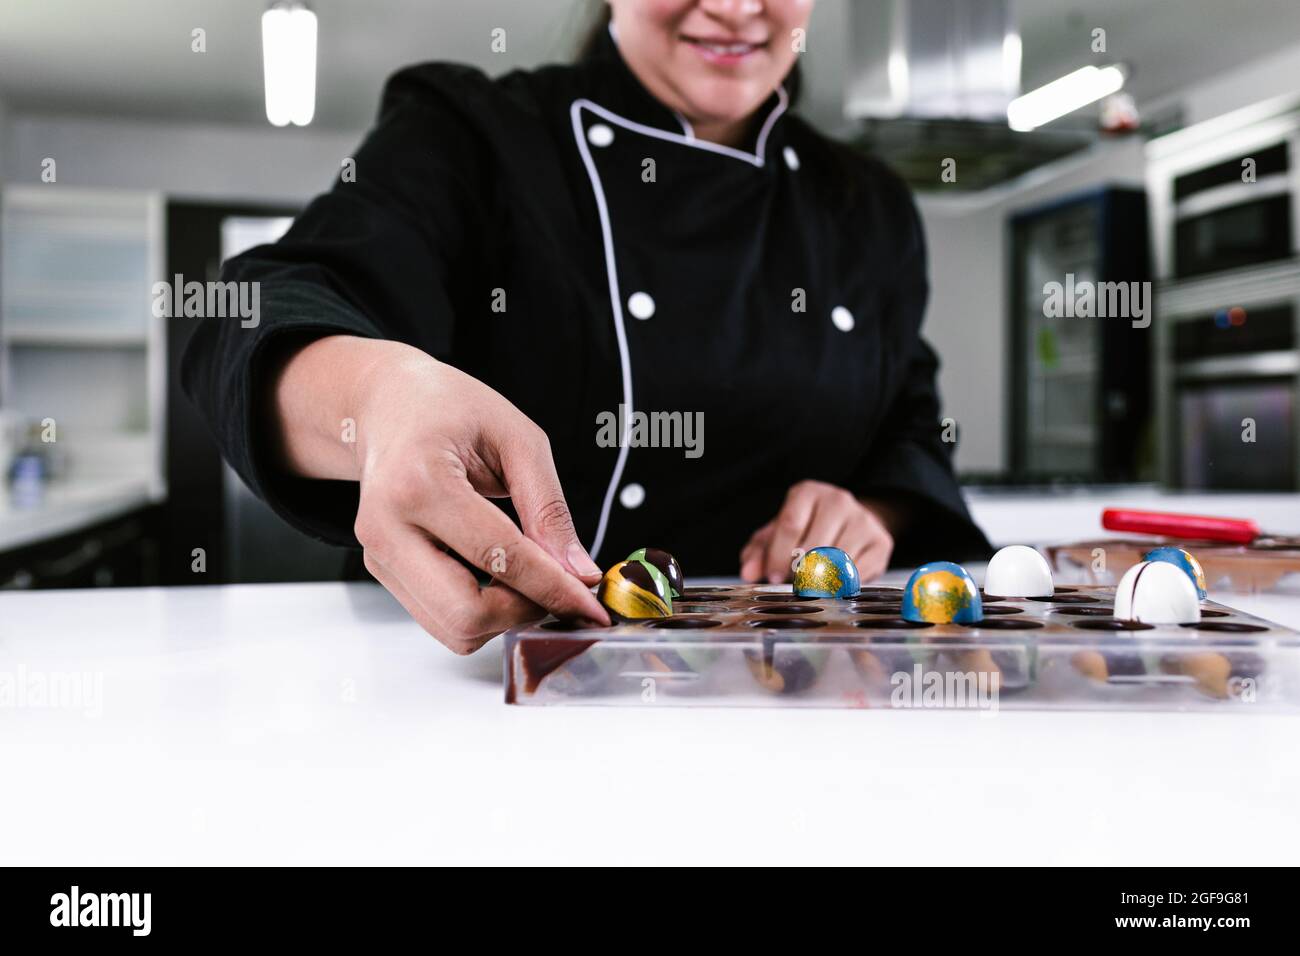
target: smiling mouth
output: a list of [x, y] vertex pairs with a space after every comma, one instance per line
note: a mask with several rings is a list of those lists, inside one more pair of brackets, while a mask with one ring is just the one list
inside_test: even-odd
[[740, 59], [766, 48], [766, 42], [757, 43], [721, 40], [683, 36], [684, 41], [712, 58], [732, 60]]

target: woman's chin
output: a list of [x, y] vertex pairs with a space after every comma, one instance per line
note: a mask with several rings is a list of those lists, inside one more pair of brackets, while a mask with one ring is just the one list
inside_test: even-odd
[[687, 115], [694, 118], [698, 125], [728, 126], [743, 123], [758, 110], [770, 95], [770, 91], [757, 90], [748, 85], [743, 88], [736, 88], [738, 84], [718, 84], [706, 94], [690, 100], [690, 109]]

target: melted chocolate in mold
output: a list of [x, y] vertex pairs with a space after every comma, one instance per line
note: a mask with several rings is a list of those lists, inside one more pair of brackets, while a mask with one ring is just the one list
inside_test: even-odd
[[762, 606], [751, 608], [754, 613], [773, 615], [791, 615], [821, 613], [825, 610], [820, 607], [805, 607], [788, 605], [776, 605]]
[[992, 616], [1022, 614], [1025, 609], [1017, 607], [983, 604], [983, 612], [985, 616], [994, 615]]
[[995, 618], [978, 622], [964, 623], [960, 626], [971, 628], [978, 628], [998, 630], [1022, 630], [1039, 629], [1044, 626], [1038, 621]]
[[558, 632], [575, 632], [597, 630], [604, 630], [598, 625], [575, 620], [555, 620], [542, 623], [539, 627], [544, 630]]
[[1074, 616], [1097, 617], [1109, 617], [1113, 615], [1113, 606], [1097, 607], [1081, 607], [1063, 607], [1050, 609], [1053, 613]]
[[1182, 624], [1181, 627], [1208, 631], [1238, 633], [1254, 633], [1265, 632], [1270, 629], [1264, 626], [1237, 622], [1199, 622]]
[[1121, 677], [1137, 677], [1145, 675], [1147, 670], [1145, 663], [1140, 655], [1129, 653], [1102, 652], [1102, 657], [1106, 662], [1108, 678]]
[[704, 618], [671, 617], [647, 622], [645, 626], [653, 628], [666, 629], [700, 629], [720, 626], [722, 622], [714, 619]]
[[821, 600], [817, 597], [780, 594], [764, 594], [754, 597], [754, 601], [758, 602], [773, 603], [810, 602]]
[[1133, 631], [1154, 629], [1152, 625], [1134, 621], [1124, 620], [1113, 618], [1073, 622], [1072, 627], [1082, 629], [1104, 631]]
[[881, 614], [900, 615], [902, 610], [902, 603], [894, 602], [863, 602], [852, 604], [849, 608], [852, 613], [871, 614]]
[[914, 622], [899, 618], [894, 619], [866, 619], [854, 621], [853, 625], [859, 628], [901, 630], [929, 628], [935, 626], [928, 622]]
[[1037, 602], [1054, 603], [1063, 605], [1076, 604], [1092, 604], [1099, 603], [1099, 599], [1090, 595], [1076, 594], [1060, 594], [1050, 597], [1031, 597], [1026, 599]]
[[784, 694], [797, 693], [812, 686], [818, 679], [819, 669], [803, 654], [783, 654], [780, 660], [776, 659], [774, 642], [765, 639], [761, 655], [748, 651], [744, 655], [748, 667], [755, 678], [765, 689]]
[[[556, 639], [533, 639], [521, 641], [514, 647], [521, 667], [524, 693], [533, 694], [545, 678], [566, 663], [584, 652], [598, 642], [594, 640]], [[512, 678], [507, 693], [507, 701], [513, 703], [515, 699], [516, 689]], [[569, 622], [549, 622], [557, 625]]]
[[792, 618], [778, 618], [768, 619], [752, 619], [745, 622], [747, 626], [754, 628], [793, 629], [802, 629], [819, 628], [825, 626], [825, 622], [817, 620]]

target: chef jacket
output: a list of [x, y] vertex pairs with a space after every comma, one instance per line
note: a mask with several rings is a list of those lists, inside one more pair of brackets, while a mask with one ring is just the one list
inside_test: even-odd
[[605, 567], [642, 545], [668, 549], [691, 575], [737, 573], [739, 551], [753, 532], [777, 513], [791, 485], [816, 478], [864, 496], [894, 498], [909, 506], [913, 520], [896, 543], [895, 563], [986, 556], [989, 545], [966, 511], [950, 462], [953, 445], [939, 418], [935, 354], [919, 335], [928, 289], [923, 231], [907, 187], [883, 165], [826, 139], [789, 111], [784, 88], [761, 106], [744, 143], [733, 148], [698, 139], [687, 120], [652, 97], [623, 61], [611, 36], [581, 62], [490, 78], [466, 66], [432, 62], [401, 70], [386, 83], [379, 120], [353, 158], [353, 171], [307, 207], [282, 239], [226, 262], [222, 280], [260, 283], [260, 322], [207, 317], [186, 348], [183, 386], [209, 422], [223, 453], [248, 485], [290, 524], [320, 539], [355, 547], [356, 483], [302, 479], [277, 470], [266, 448], [265, 359], [286, 343], [339, 333], [407, 342], [489, 384], [545, 430], [580, 538]]

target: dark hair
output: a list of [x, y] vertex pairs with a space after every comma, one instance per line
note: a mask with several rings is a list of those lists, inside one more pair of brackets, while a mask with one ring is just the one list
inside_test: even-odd
[[[597, 0], [595, 9], [590, 16], [590, 23], [581, 34], [582, 38], [576, 50], [575, 60], [579, 62], [589, 59], [596, 54], [608, 30], [612, 15], [609, 5], [603, 0]], [[798, 59], [785, 78], [784, 85], [791, 109], [798, 103], [802, 86], [802, 72]]]

